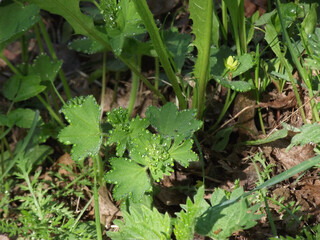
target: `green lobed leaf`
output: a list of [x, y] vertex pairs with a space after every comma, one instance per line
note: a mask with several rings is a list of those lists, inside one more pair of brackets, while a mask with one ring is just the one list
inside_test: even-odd
[[[7, 44], [11, 42], [18, 37], [23, 34], [39, 21], [40, 18], [39, 13], [39, 8], [35, 5], [30, 4], [26, 6], [17, 3], [13, 3], [5, 6], [0, 6], [0, 50], [6, 46]], [[12, 20], [14, 17], [14, 21]]]
[[158, 181], [163, 178], [164, 175], [170, 175], [173, 170], [173, 165], [174, 165], [172, 156], [168, 150], [171, 144], [171, 139], [164, 139], [159, 135], [152, 134], [148, 131], [142, 131], [136, 138], [132, 139], [132, 147], [130, 151], [130, 156], [132, 160], [147, 167], [154, 180]]
[[186, 204], [184, 204], [180, 205], [182, 209], [179, 213], [176, 213], [177, 217], [177, 219], [175, 222], [174, 226], [174, 230], [175, 236], [177, 240], [193, 240], [194, 238], [195, 226], [197, 219], [209, 206], [209, 205], [204, 198], [204, 188], [203, 186], [198, 189], [197, 193], [194, 197], [194, 202], [193, 204], [190, 198], [187, 199]]
[[287, 148], [287, 150], [290, 150], [293, 146], [300, 145], [304, 145], [310, 143], [319, 144], [320, 142], [320, 125], [316, 123], [312, 124], [306, 124], [301, 127], [301, 132], [297, 134], [291, 139], [291, 143]]
[[41, 81], [40, 76], [36, 75], [21, 76], [15, 75], [14, 76], [7, 80], [3, 87], [3, 93], [6, 98], [12, 101], [17, 102], [26, 100], [37, 95], [46, 89], [46, 87], [40, 84]]
[[147, 240], [155, 239], [160, 240], [171, 240], [172, 227], [170, 218], [168, 213], [163, 214], [159, 213], [156, 208], [150, 209], [144, 205], [134, 205], [129, 208], [130, 213], [126, 211], [123, 212], [124, 223], [118, 219], [113, 222], [119, 227], [119, 232], [111, 231], [107, 232], [108, 237], [114, 240], [140, 239]]
[[61, 111], [70, 125], [61, 130], [58, 136], [59, 141], [68, 145], [73, 144], [73, 147], [71, 152], [71, 156], [73, 160], [79, 160], [83, 159], [88, 156], [98, 155], [102, 141], [102, 137], [100, 127], [100, 113], [101, 109], [92, 95], [85, 98], [81, 97], [77, 97], [71, 100], [65, 105], [62, 107]]
[[117, 184], [115, 188], [114, 187], [113, 195], [115, 199], [119, 200], [123, 199], [127, 197], [132, 198], [133, 202], [138, 202], [144, 196], [145, 192], [150, 191], [152, 187], [148, 176], [146, 171], [146, 167], [142, 167], [134, 162], [128, 159], [124, 158], [111, 158], [110, 163], [113, 169], [107, 173], [105, 177], [108, 182]]
[[48, 55], [44, 54], [40, 54], [34, 61], [32, 66], [29, 69], [29, 74], [32, 75], [39, 75], [41, 79], [41, 81], [47, 81], [54, 82], [55, 79], [62, 65], [62, 61], [52, 61]]
[[171, 102], [169, 102], [160, 109], [153, 106], [149, 107], [146, 112], [146, 116], [149, 120], [152, 125], [158, 132], [164, 136], [173, 138], [178, 135], [182, 136], [185, 138], [190, 138], [193, 134], [196, 131], [202, 126], [202, 122], [195, 118], [196, 112], [194, 109], [190, 110], [183, 110], [179, 112], [176, 106]]
[[174, 143], [170, 149], [169, 148], [169, 153], [172, 158], [180, 164], [185, 167], [188, 167], [190, 161], [198, 161], [198, 157], [197, 154], [192, 151], [193, 140], [192, 139], [188, 139], [184, 141], [180, 141], [176, 139]]
[[138, 116], [130, 121], [128, 118], [128, 110], [120, 108], [119, 109], [115, 109], [107, 114], [107, 121], [114, 127], [109, 133], [110, 135], [107, 141], [107, 144], [111, 144], [115, 143], [117, 144], [116, 148], [117, 156], [123, 156], [126, 149], [130, 147], [130, 141], [143, 131], [150, 125], [147, 119], [142, 119]]

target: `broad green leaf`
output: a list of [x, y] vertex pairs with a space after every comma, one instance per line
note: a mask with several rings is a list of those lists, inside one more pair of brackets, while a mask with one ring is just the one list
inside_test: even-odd
[[85, 98], [81, 97], [77, 97], [69, 101], [66, 105], [62, 107], [61, 111], [70, 125], [61, 130], [58, 136], [59, 141], [68, 145], [73, 144], [73, 147], [71, 152], [71, 156], [73, 160], [79, 160], [83, 159], [88, 156], [98, 155], [102, 141], [102, 137], [100, 127], [100, 113], [101, 109], [92, 95]]
[[188, 139], [182, 142], [176, 140], [172, 146], [169, 150], [170, 157], [171, 157], [180, 164], [185, 167], [188, 167], [190, 161], [198, 161], [198, 156], [192, 150], [193, 141], [192, 139]]
[[102, 45], [95, 41], [89, 38], [80, 38], [82, 39], [77, 39], [71, 42], [68, 46], [70, 49], [87, 54], [92, 54], [104, 51], [105, 50], [106, 50]]
[[216, 47], [220, 47], [220, 20], [218, 15], [217, 17], [217, 12], [215, 9], [213, 13], [212, 26], [212, 30], [211, 32], [212, 36], [211, 38], [213, 43]]
[[170, 52], [175, 63], [176, 68], [178, 72], [181, 72], [181, 70], [184, 64], [186, 56], [187, 56], [188, 52], [188, 48], [191, 41], [191, 35], [187, 34], [182, 34], [177, 31], [177, 30], [172, 29], [169, 31], [165, 31], [164, 34], [164, 38], [167, 48]]
[[212, 25], [212, 11], [208, 11], [213, 1], [207, 0], [201, 0], [203, 1], [195, 0], [190, 0], [189, 6], [190, 16], [193, 22], [193, 33], [196, 37], [193, 43], [197, 49], [198, 54], [194, 72], [195, 76], [198, 77], [202, 74], [199, 72], [202, 69], [201, 64], [207, 65], [208, 58], [207, 60], [204, 55], [209, 51], [211, 35]]
[[204, 198], [204, 187], [202, 186], [203, 187], [199, 188], [197, 193], [194, 197], [194, 202], [193, 204], [190, 198], [187, 199], [186, 204], [180, 205], [182, 209], [179, 213], [176, 213], [177, 217], [177, 220], [175, 221], [174, 230], [175, 236], [177, 240], [193, 240], [194, 238], [195, 226], [197, 219], [209, 206], [209, 205]]
[[223, 76], [225, 72], [225, 68], [224, 61], [226, 59], [230, 56], [233, 56], [234, 54], [230, 48], [224, 45], [219, 48], [212, 47], [210, 50], [210, 73], [211, 77], [212, 75], [217, 76]]
[[[33, 120], [35, 116], [35, 111], [25, 108], [26, 109], [20, 108], [19, 108], [10, 112], [7, 116], [3, 115], [0, 118], [3, 120], [0, 120], [0, 125], [5, 126], [11, 127], [11, 126], [15, 125], [22, 128], [30, 128], [32, 124]], [[40, 117], [39, 122], [40, 124], [41, 119]]]
[[285, 27], [288, 28], [297, 18], [301, 18], [304, 17], [304, 9], [298, 6], [299, 5], [293, 2], [290, 2], [286, 4], [281, 4], [280, 8], [284, 18], [285, 23]]
[[0, 6], [0, 50], [15, 39], [23, 34], [39, 21], [40, 18], [39, 13], [39, 8], [35, 5], [30, 4], [24, 7], [23, 4], [13, 3], [5, 6]]
[[[0, 113], [0, 126], [5, 126], [12, 127], [14, 124], [14, 120], [13, 122], [9, 119], [8, 119], [7, 115]], [[1, 137], [2, 135], [2, 134], [0, 135]]]
[[166, 137], [174, 138], [178, 135], [182, 136], [186, 138], [190, 138], [196, 130], [197, 131], [203, 123], [195, 118], [196, 112], [195, 110], [183, 110], [179, 112], [177, 108], [174, 104], [170, 102], [165, 105], [160, 109], [153, 106], [150, 106], [147, 110], [146, 115], [153, 127], [161, 134]]
[[95, 26], [92, 18], [82, 13], [79, 6], [80, 0], [67, 0], [69, 1], [61, 0], [45, 0], [47, 1], [39, 0], [30, 0], [27, 2], [33, 3], [37, 5], [42, 9], [50, 12], [51, 13], [60, 15], [66, 19], [68, 23], [72, 26], [76, 34], [81, 34], [86, 36], [98, 42], [103, 45], [106, 49], [110, 49], [110, 46], [107, 40], [107, 35], [99, 31]]
[[309, 34], [308, 37], [308, 41], [310, 45], [314, 55], [316, 55], [318, 58], [319, 60], [320, 56], [320, 28], [316, 28], [313, 34]]
[[254, 24], [256, 26], [262, 26], [266, 24], [271, 21], [271, 19], [276, 13], [276, 9], [272, 10], [274, 11], [268, 12], [266, 13], [261, 16], [260, 17]]
[[4, 85], [3, 89], [3, 93], [5, 97], [12, 101], [17, 102], [26, 100], [37, 95], [46, 89], [46, 87], [40, 84], [41, 81], [40, 76], [36, 75], [20, 76], [14, 75], [14, 76], [7, 80], [7, 81]]
[[253, 58], [251, 54], [244, 54], [240, 56], [238, 60], [239, 64], [238, 68], [233, 72], [232, 71], [232, 76], [233, 78], [242, 74], [246, 72], [251, 69], [254, 65]]
[[231, 81], [229, 80], [225, 77], [217, 76], [213, 76], [214, 79], [220, 84], [225, 87], [233, 90], [239, 92], [245, 92], [250, 91], [253, 87], [254, 86], [250, 83], [245, 81]]
[[44, 54], [40, 54], [34, 61], [32, 66], [29, 69], [29, 74], [32, 75], [39, 75], [41, 79], [41, 81], [47, 81], [54, 82], [55, 79], [62, 65], [62, 61], [52, 61], [48, 55]]
[[[205, 235], [215, 239], [226, 239], [232, 235], [235, 232], [239, 230], [250, 228], [256, 225], [256, 221], [262, 217], [262, 215], [257, 215], [256, 212], [260, 205], [249, 206], [247, 201], [245, 198], [241, 198], [240, 200], [231, 204], [219, 207], [212, 207], [207, 209], [198, 219], [196, 226], [196, 232], [202, 235]], [[211, 200], [212, 206], [217, 205], [222, 202], [226, 200], [226, 195], [224, 191], [220, 189], [216, 189], [212, 195]], [[235, 199], [240, 197], [244, 192], [242, 188], [238, 188], [231, 193], [230, 199]]]
[[317, 23], [317, 11], [318, 3], [313, 3], [310, 8], [306, 16], [301, 24], [302, 30], [308, 35], [314, 33]]
[[254, 35], [255, 29], [255, 21], [256, 23], [259, 19], [259, 11], [256, 11], [252, 16], [247, 19], [246, 23], [247, 39], [247, 46], [250, 43]]
[[309, 143], [318, 144], [320, 143], [320, 125], [316, 123], [312, 124], [306, 124], [301, 127], [301, 132], [297, 134], [291, 139], [291, 143], [287, 148], [287, 150], [290, 150], [293, 146], [300, 145], [304, 145]]
[[112, 168], [106, 175], [106, 179], [108, 182], [116, 184], [116, 186], [113, 192], [113, 195], [115, 199], [119, 200], [123, 199], [127, 197], [132, 198], [133, 202], [138, 202], [143, 196], [146, 192], [151, 190], [151, 183], [146, 171], [146, 167], [142, 167], [134, 162], [128, 159], [124, 158], [111, 158], [110, 161]]
[[[195, 78], [197, 82], [197, 89], [196, 87], [198, 97], [196, 107], [203, 108], [203, 104], [205, 97], [205, 89], [208, 79], [208, 72], [212, 31], [213, 9], [213, 1], [209, 0], [190, 0], [189, 3], [190, 18], [193, 22], [193, 34], [195, 35], [195, 39], [193, 43], [197, 50], [197, 58], [195, 64], [193, 73]], [[203, 114], [202, 113], [203, 109], [198, 109], [199, 113]]]
[[265, 28], [266, 33], [265, 34], [265, 40], [266, 40], [268, 44], [276, 55], [278, 57], [282, 55], [281, 52], [280, 43], [278, 37], [278, 35], [276, 29], [272, 23], [268, 23]]
[[168, 213], [164, 214], [159, 213], [156, 208], [150, 209], [144, 205], [140, 204], [141, 205], [135, 205], [129, 208], [129, 212], [125, 211], [123, 213], [124, 224], [121, 220], [115, 220], [114, 222], [119, 228], [119, 232], [112, 231], [108, 231], [107, 234], [112, 240], [125, 240], [130, 239], [153, 240], [170, 240], [171, 238], [172, 229], [171, 220]]

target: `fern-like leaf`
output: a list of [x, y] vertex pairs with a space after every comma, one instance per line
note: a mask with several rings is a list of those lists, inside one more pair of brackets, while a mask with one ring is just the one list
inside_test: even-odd
[[145, 240], [157, 239], [162, 240], [167, 240], [171, 239], [171, 235], [172, 229], [171, 222], [170, 218], [168, 214], [162, 214], [158, 212], [155, 208], [151, 210], [146, 206], [141, 204], [140, 206], [136, 205], [130, 207], [130, 213], [126, 212], [123, 212], [124, 221], [125, 223], [119, 220], [113, 221], [119, 228], [119, 232], [112, 232], [110, 231], [106, 233], [111, 239], [116, 240], [138, 239]]
[[192, 202], [190, 198], [188, 198], [185, 205], [181, 205], [182, 209], [179, 213], [176, 214], [178, 218], [177, 219], [175, 223], [175, 225], [174, 232], [177, 240], [193, 240], [194, 238], [194, 230], [197, 219], [209, 206], [209, 205], [203, 197], [204, 195], [204, 187], [202, 186], [194, 197], [194, 203]]

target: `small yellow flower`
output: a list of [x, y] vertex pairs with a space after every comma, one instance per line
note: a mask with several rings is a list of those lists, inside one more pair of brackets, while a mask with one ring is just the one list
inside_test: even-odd
[[224, 64], [227, 70], [231, 71], [231, 72], [236, 70], [239, 65], [239, 64], [238, 60], [233, 60], [235, 59], [231, 56], [228, 57], [228, 58], [224, 60]]

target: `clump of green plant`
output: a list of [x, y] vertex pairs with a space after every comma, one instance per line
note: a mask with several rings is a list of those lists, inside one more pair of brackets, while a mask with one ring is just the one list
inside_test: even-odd
[[[45, 187], [46, 183], [44, 180], [38, 179], [42, 171], [37, 171], [31, 176], [33, 166], [30, 160], [31, 156], [27, 156], [16, 163], [16, 170], [13, 174], [18, 178], [14, 181], [23, 180], [20, 184], [16, 185], [26, 194], [17, 195], [12, 199], [1, 200], [0, 205], [0, 209], [7, 209], [0, 221], [0, 232], [8, 234], [11, 237], [19, 236], [25, 239], [56, 239], [56, 237], [70, 239], [74, 238], [79, 239], [92, 239], [96, 237], [94, 222], [91, 221], [83, 222], [78, 221], [83, 212], [76, 218], [76, 217], [72, 210], [62, 202], [56, 201], [52, 186], [50, 187]], [[11, 205], [17, 205], [17, 207], [12, 209]], [[14, 214], [13, 218], [8, 217]], [[71, 196], [70, 192], [67, 196]]]
[[[162, 180], [165, 175], [170, 175], [174, 170], [174, 161], [186, 168], [191, 161], [198, 161], [198, 156], [192, 150], [193, 141], [192, 139], [193, 133], [201, 127], [202, 123], [195, 118], [197, 112], [193, 110], [184, 110], [179, 112], [176, 106], [172, 103], [168, 103], [159, 109], [152, 106], [147, 109], [145, 120], [138, 117], [130, 119], [128, 115], [128, 110], [120, 108], [107, 113], [107, 121], [113, 128], [108, 132], [103, 132], [100, 126], [99, 117], [99, 107], [92, 96], [72, 99], [63, 107], [62, 111], [70, 124], [60, 132], [58, 138], [65, 143], [73, 145], [71, 156], [75, 159], [82, 159], [88, 155], [94, 156], [98, 154], [103, 142], [107, 145], [116, 144], [116, 156], [109, 159], [111, 169], [105, 176], [107, 181], [114, 184], [113, 197], [117, 200], [123, 200], [123, 206], [125, 225], [117, 221], [121, 231], [117, 233], [110, 232], [109, 235], [114, 239], [122, 239], [142, 237], [146, 239], [157, 236], [161, 239], [169, 239], [173, 229], [171, 221], [167, 214], [160, 214], [152, 205], [152, 199], [154, 192], [154, 183]], [[256, 214], [257, 206], [252, 206], [247, 197], [241, 198], [244, 193], [242, 188], [226, 195], [223, 191], [216, 190], [211, 200], [212, 207], [203, 199], [204, 193], [203, 186], [195, 198], [194, 205], [189, 198], [186, 206], [182, 205], [183, 211], [178, 216], [174, 231], [179, 239], [192, 239], [195, 231], [203, 235], [212, 236], [216, 233], [221, 239], [226, 238], [235, 231], [253, 226], [260, 216]], [[233, 215], [233, 219], [239, 219], [228, 224], [228, 228], [223, 227], [230, 221], [230, 213], [235, 209], [239, 210], [237, 216]], [[225, 201], [239, 198], [243, 199], [230, 205], [218, 206]], [[208, 217], [217, 224], [207, 225]], [[225, 217], [217, 217], [216, 211], [224, 213]], [[108, 137], [102, 142], [103, 136]], [[249, 218], [248, 211], [253, 215]], [[142, 224], [136, 224], [138, 220]]]
[[[152, 182], [161, 180], [164, 175], [168, 175], [173, 172], [174, 160], [186, 168], [191, 161], [197, 161], [198, 157], [192, 150], [193, 141], [192, 139], [193, 133], [201, 127], [201, 121], [195, 119], [195, 112], [192, 110], [186, 110], [178, 112], [177, 107], [172, 103], [166, 104], [161, 110], [151, 106], [147, 109], [145, 120], [138, 117], [130, 119], [128, 114], [128, 110], [120, 108], [109, 112], [107, 116], [107, 122], [112, 125], [112, 130], [107, 133], [103, 133], [100, 124], [100, 109], [92, 96], [89, 96], [85, 98], [81, 97], [70, 100], [61, 110], [70, 124], [59, 133], [58, 138], [61, 142], [68, 144], [74, 144], [70, 154], [74, 160], [81, 160], [88, 156], [94, 156], [99, 153], [103, 136], [107, 136], [107, 145], [112, 145], [116, 142], [116, 154], [119, 158], [110, 158], [112, 170], [106, 174], [107, 181], [117, 183], [114, 194], [115, 198], [119, 200], [130, 196], [136, 201], [140, 200], [144, 193], [152, 190]], [[147, 128], [151, 125], [158, 133], [151, 133]]]

